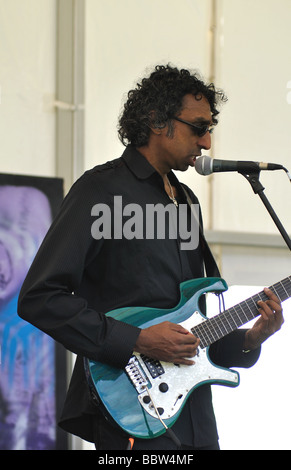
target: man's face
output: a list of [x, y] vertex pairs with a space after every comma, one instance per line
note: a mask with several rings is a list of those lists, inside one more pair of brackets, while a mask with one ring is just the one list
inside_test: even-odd
[[[201, 155], [201, 151], [210, 149], [211, 145], [211, 134], [208, 132], [200, 138], [192, 127], [180, 121], [173, 120], [174, 131], [170, 137], [168, 134], [168, 126], [163, 131], [160, 142], [160, 157], [161, 161], [171, 169], [183, 171], [187, 170], [189, 166], [194, 166], [196, 157]], [[194, 96], [189, 94], [184, 96], [183, 103], [183, 107], [180, 113], [177, 117], [192, 124], [199, 126], [212, 124], [212, 114], [208, 100], [203, 96], [198, 101]]]

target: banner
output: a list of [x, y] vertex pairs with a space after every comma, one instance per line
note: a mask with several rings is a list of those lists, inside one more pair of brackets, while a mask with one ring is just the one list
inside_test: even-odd
[[66, 388], [66, 354], [64, 349], [48, 336], [20, 318], [17, 314], [17, 302], [21, 286], [33, 259], [63, 199], [63, 180], [56, 178], [48, 178], [0, 174], [0, 354], [0, 450], [42, 450], [67, 449], [66, 438], [62, 432], [58, 430], [56, 423], [59, 403], [63, 401]]

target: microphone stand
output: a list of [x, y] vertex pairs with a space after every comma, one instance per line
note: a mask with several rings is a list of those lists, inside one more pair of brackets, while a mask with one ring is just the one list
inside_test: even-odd
[[238, 172], [243, 175], [250, 183], [255, 194], [258, 194], [276, 225], [283, 238], [288, 246], [289, 250], [291, 250], [291, 241], [287, 233], [267, 198], [264, 193], [264, 189], [265, 189], [259, 180], [260, 171], [256, 171], [248, 175], [240, 171]]

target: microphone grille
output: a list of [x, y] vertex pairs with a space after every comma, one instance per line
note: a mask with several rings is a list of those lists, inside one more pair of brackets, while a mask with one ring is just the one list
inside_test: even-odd
[[210, 175], [213, 171], [212, 166], [213, 162], [211, 157], [205, 156], [201, 156], [203, 157], [198, 158], [195, 163], [195, 168], [197, 172], [201, 175]]

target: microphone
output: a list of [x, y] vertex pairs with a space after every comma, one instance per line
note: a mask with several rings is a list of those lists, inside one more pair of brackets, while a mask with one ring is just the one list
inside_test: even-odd
[[237, 161], [225, 160], [213, 159], [207, 156], [202, 156], [196, 160], [195, 164], [195, 168], [197, 172], [201, 175], [209, 175], [214, 172], [227, 172], [236, 171], [245, 174], [249, 174], [253, 172], [257, 172], [263, 170], [282, 170], [286, 171], [289, 177], [288, 171], [283, 166], [278, 164], [258, 162], [248, 161]]

